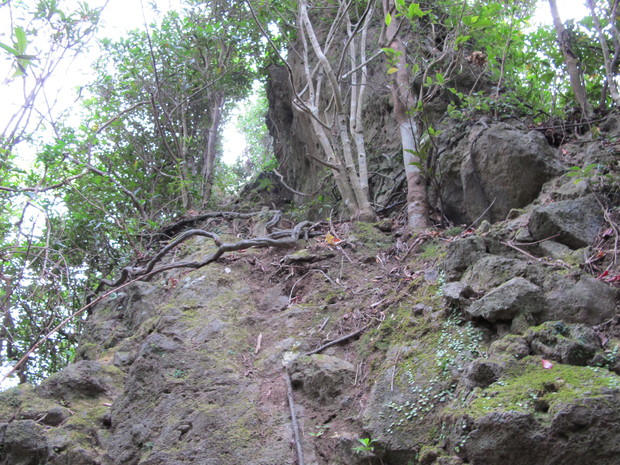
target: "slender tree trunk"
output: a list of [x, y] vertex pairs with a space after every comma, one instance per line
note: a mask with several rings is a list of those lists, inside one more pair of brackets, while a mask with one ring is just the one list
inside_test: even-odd
[[[334, 103], [335, 112], [334, 119], [342, 150], [337, 152], [339, 165], [343, 166], [348, 186], [341, 194], [348, 195], [352, 190], [353, 198], [344, 198], [345, 203], [347, 203], [350, 211], [352, 205], [356, 204], [358, 209], [357, 214], [352, 215], [365, 220], [374, 220], [376, 216], [367, 195], [364, 191], [354, 162], [351, 139], [349, 132], [348, 116], [345, 111], [339, 80], [333, 68], [319, 42], [308, 14], [306, 0], [301, 0], [299, 4], [299, 13], [303, 40], [308, 40], [321, 68], [331, 87], [330, 100]], [[316, 108], [320, 107], [320, 89], [317, 89], [310, 104]], [[306, 76], [309, 90], [312, 85], [312, 75], [309, 70], [307, 57], [305, 58], [306, 66]], [[342, 177], [342, 170], [338, 169], [339, 173]]]
[[217, 143], [225, 99], [223, 95], [218, 95], [213, 101], [213, 106], [211, 112], [211, 124], [208, 130], [208, 139], [206, 148], [203, 154], [202, 181], [202, 205], [204, 209], [211, 199], [216, 155]]
[[566, 64], [572, 90], [579, 105], [584, 115], [588, 118], [592, 117], [593, 113], [592, 105], [588, 102], [582, 74], [579, 68], [579, 60], [572, 50], [569, 36], [562, 22], [558, 12], [556, 0], [548, 0], [558, 41], [559, 46], [564, 58]]
[[429, 209], [425, 186], [425, 179], [418, 165], [423, 161], [416, 154], [419, 147], [419, 130], [417, 121], [410, 111], [417, 106], [417, 100], [410, 86], [409, 79], [409, 68], [406, 61], [406, 50], [398, 34], [399, 25], [396, 19], [396, 10], [394, 0], [383, 0], [384, 15], [390, 14], [393, 19], [387, 28], [386, 35], [388, 42], [388, 47], [392, 49], [398, 61], [394, 64], [398, 70], [391, 74], [392, 80], [390, 87], [393, 101], [395, 118], [399, 127], [403, 153], [403, 157], [407, 186], [407, 200], [408, 226], [414, 230], [422, 230], [431, 226], [429, 215]]
[[[14, 323], [10, 311], [13, 287], [11, 278], [5, 277], [0, 274], [0, 278], [4, 280], [4, 294], [0, 303], [0, 310], [2, 313], [2, 325], [0, 328], [0, 356], [5, 352], [10, 361], [15, 355], [12, 339], [12, 333], [14, 330]], [[6, 341], [6, 350], [4, 344]]]
[[[350, 130], [354, 141], [358, 157], [358, 165], [360, 182], [364, 195], [369, 198], [368, 172], [363, 127], [362, 111], [367, 83], [367, 67], [364, 63], [366, 62], [366, 49], [368, 22], [372, 16], [372, 10], [368, 15], [361, 33], [359, 48], [359, 60], [362, 65], [358, 71], [356, 69], [357, 65], [357, 50], [355, 38], [353, 37], [350, 44], [351, 78]], [[349, 22], [348, 32], [351, 36], [351, 26]], [[358, 72], [360, 73], [360, 80], [358, 84]]]
[[187, 143], [188, 135], [186, 117], [186, 104], [184, 103], [181, 107], [181, 116], [182, 136], [178, 142], [180, 161], [177, 161], [180, 180], [181, 182], [180, 188], [183, 208], [185, 210], [189, 210], [192, 204], [189, 190], [188, 153]]
[[[590, 10], [591, 14], [597, 33], [603, 56], [607, 83], [612, 98], [616, 106], [620, 105], [620, 95], [616, 84], [609, 47], [607, 43], [607, 39], [604, 34], [602, 25], [595, 9], [595, 4], [594, 0], [587, 0], [587, 4]], [[616, 21], [615, 17], [611, 17], [611, 22]], [[605, 104], [601, 101], [601, 105]]]

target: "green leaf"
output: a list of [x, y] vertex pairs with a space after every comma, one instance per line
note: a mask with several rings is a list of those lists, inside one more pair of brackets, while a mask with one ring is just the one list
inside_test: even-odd
[[9, 53], [15, 56], [19, 56], [19, 52], [15, 49], [5, 44], [0, 42], [0, 47]]
[[390, 13], [387, 13], [385, 17], [385, 22], [386, 26], [390, 26], [391, 22], [392, 22], [392, 18]]
[[425, 85], [427, 86], [431, 86], [433, 83], [433, 81], [431, 77], [429, 76], [427, 76]]
[[396, 73], [398, 70], [398, 68], [394, 67], [392, 67], [388, 69], [387, 74], [390, 75]]
[[458, 36], [455, 42], [455, 46], [458, 48], [461, 44], [468, 41], [471, 37], [470, 35], [468, 35]]
[[420, 5], [419, 3], [411, 3], [409, 6], [407, 13], [407, 17], [408, 19], [419, 18], [424, 16], [429, 12], [425, 12], [421, 10]]
[[441, 85], [444, 85], [445, 83], [445, 79], [442, 73], [437, 72], [435, 76], [436, 81]]
[[26, 50], [28, 42], [27, 41], [26, 33], [23, 28], [18, 26], [14, 28], [14, 33], [17, 41], [16, 43], [16, 47], [20, 55], [24, 54]]

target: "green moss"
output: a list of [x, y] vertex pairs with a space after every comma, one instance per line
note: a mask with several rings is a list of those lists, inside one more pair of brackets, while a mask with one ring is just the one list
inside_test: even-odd
[[23, 384], [0, 393], [0, 420], [8, 420], [17, 414], [17, 419], [30, 418], [34, 418], [39, 416], [57, 405], [54, 401], [42, 398], [37, 395], [32, 385], [28, 384]]
[[462, 233], [464, 229], [463, 227], [460, 227], [456, 226], [458, 227], [453, 227], [446, 230], [445, 230], [444, 234], [449, 237], [452, 237], [457, 236]]
[[435, 238], [429, 241], [428, 241], [421, 245], [419, 253], [418, 259], [424, 261], [435, 260], [444, 256], [445, 254], [445, 247], [440, 243], [439, 239]]
[[393, 242], [392, 237], [381, 232], [377, 227], [377, 223], [357, 222], [353, 226], [352, 236], [357, 242], [361, 242], [365, 247], [365, 251], [370, 254], [375, 254], [382, 248], [389, 246]]
[[475, 417], [479, 417], [496, 410], [511, 410], [543, 414], [549, 412], [557, 411], [564, 405], [568, 403], [573, 404], [584, 402], [588, 398], [598, 398], [607, 396], [611, 392], [620, 392], [620, 377], [601, 368], [574, 366], [555, 363], [552, 369], [543, 369], [539, 358], [527, 357], [522, 361], [514, 365], [506, 376], [478, 393], [477, 397], [465, 408], [465, 413]]

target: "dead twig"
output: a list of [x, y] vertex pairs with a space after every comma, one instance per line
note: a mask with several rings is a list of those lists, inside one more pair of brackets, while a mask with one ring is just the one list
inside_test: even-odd
[[298, 459], [298, 465], [305, 465], [302, 446], [301, 441], [301, 437], [299, 427], [295, 410], [295, 405], [293, 395], [292, 383], [291, 381], [290, 374], [286, 368], [284, 376], [286, 384], [287, 390], [287, 395], [290, 412], [294, 438]]
[[345, 341], [354, 337], [360, 334], [366, 330], [371, 324], [370, 322], [361, 328], [353, 332], [335, 340], [329, 342], [323, 345], [318, 348], [303, 354], [305, 356], [309, 356], [320, 352], [332, 346]]
[[557, 260], [553, 263], [549, 263], [542, 259], [533, 255], [522, 249], [510, 241], [501, 241], [500, 243], [517, 251], [529, 258], [543, 265], [548, 266], [552, 266], [561, 267], [566, 269], [570, 269], [571, 267], [565, 263], [560, 260]]

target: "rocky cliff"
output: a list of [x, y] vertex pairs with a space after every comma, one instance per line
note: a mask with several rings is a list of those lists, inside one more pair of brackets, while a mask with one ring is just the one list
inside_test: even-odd
[[[216, 262], [193, 271], [171, 270], [108, 295], [94, 308], [81, 342], [77, 361], [37, 386], [25, 385], [0, 393], [0, 464], [142, 465], [199, 464], [385, 464], [568, 465], [620, 463], [620, 323], [617, 308], [617, 208], [607, 202], [617, 194], [617, 153], [610, 137], [620, 134], [616, 118], [605, 122], [606, 140], [585, 137], [558, 150], [548, 145], [541, 134], [520, 124], [482, 120], [475, 124], [446, 126], [441, 138], [440, 177], [430, 193], [449, 219], [467, 226], [409, 235], [398, 213], [375, 224], [326, 222], [312, 225], [314, 233], [287, 248], [241, 250], [224, 255]], [[196, 225], [235, 243], [240, 236], [259, 234], [257, 226], [222, 218]], [[212, 240], [198, 236], [180, 245], [166, 261], [198, 261], [215, 250]], [[578, 172], [567, 167], [597, 164], [597, 172]]]

